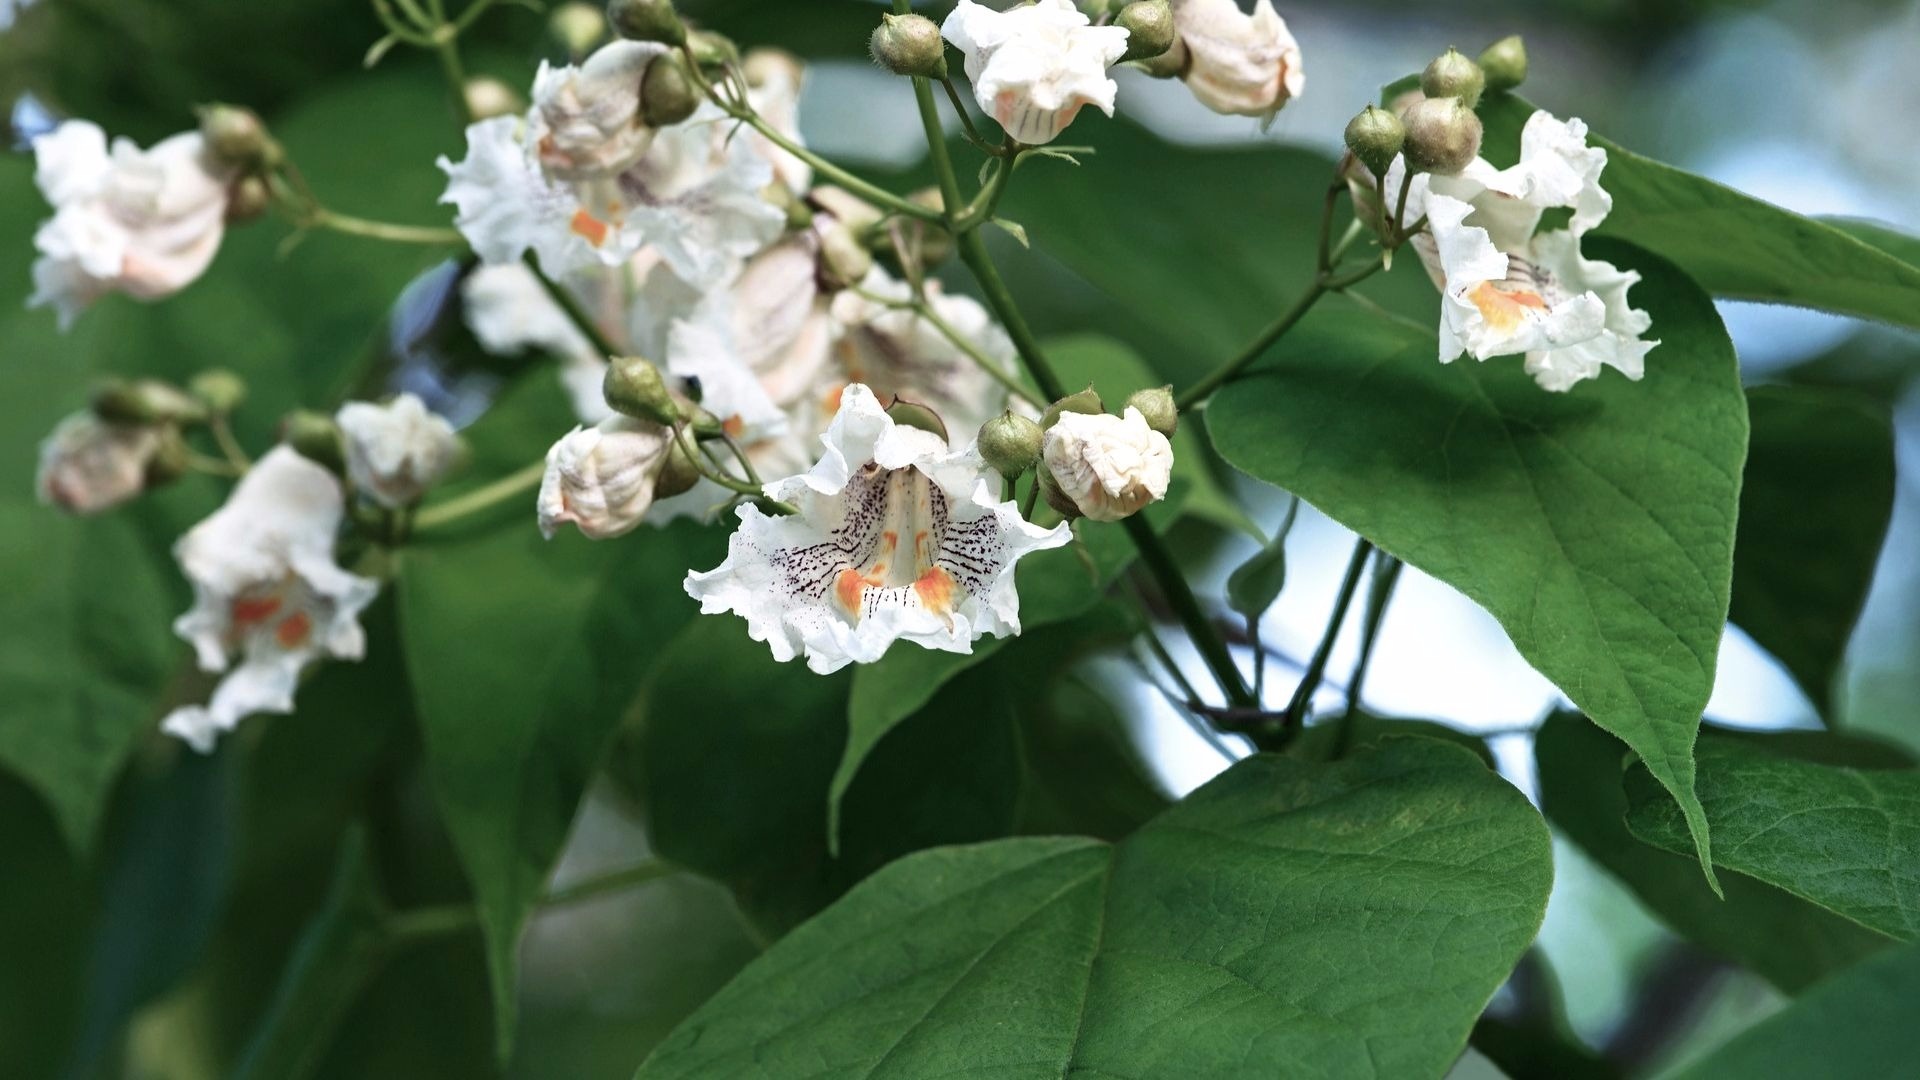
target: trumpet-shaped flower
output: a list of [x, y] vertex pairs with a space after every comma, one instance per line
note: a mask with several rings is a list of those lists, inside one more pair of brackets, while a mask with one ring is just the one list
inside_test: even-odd
[[810, 471], [767, 485], [767, 495], [798, 507], [793, 516], [768, 517], [753, 505], [742, 505], [727, 559], [713, 571], [689, 573], [685, 587], [707, 613], [731, 612], [746, 618], [752, 638], [766, 642], [782, 663], [804, 654], [811, 670], [828, 674], [850, 663], [874, 662], [898, 639], [946, 652], [969, 653], [976, 638], [1019, 633], [1014, 564], [1030, 552], [1065, 545], [1072, 537], [1065, 524], [1045, 530], [1024, 520], [1013, 503], [995, 500], [986, 467], [972, 448], [953, 452], [935, 434], [895, 424], [867, 386], [848, 386], [824, 440], [825, 454]]
[[1117, 87], [1107, 70], [1125, 54], [1129, 33], [1119, 27], [1094, 27], [1070, 0], [1043, 0], [999, 12], [968, 0], [962, 0], [942, 26], [943, 36], [965, 55], [965, 69], [981, 108], [994, 117], [1014, 140], [1031, 146], [1052, 142], [1075, 118], [1083, 106], [1092, 105], [1112, 116]]
[[[175, 632], [194, 646], [201, 668], [210, 672], [228, 671], [207, 705], [177, 708], [163, 720], [163, 729], [207, 753], [220, 735], [254, 713], [291, 713], [300, 672], [317, 658], [360, 659], [365, 641], [357, 616], [377, 595], [378, 583], [345, 571], [335, 561], [334, 546], [345, 508], [342, 490], [334, 476], [283, 445], [264, 456], [242, 479], [222, 508], [188, 532], [175, 547], [175, 554], [195, 591], [195, 606], [174, 623]], [[240, 663], [228, 670], [235, 653]]]
[[458, 437], [447, 420], [430, 412], [418, 396], [405, 392], [384, 405], [356, 401], [343, 406], [335, 416], [342, 435], [349, 478], [356, 489], [384, 507], [396, 509], [416, 503], [428, 489], [441, 480], [459, 459], [461, 449]]
[[1283, 18], [1275, 10], [1271, 0], [1259, 0], [1251, 15], [1242, 11], [1236, 0], [1175, 0], [1173, 7], [1178, 40], [1175, 48], [1184, 54], [1182, 79], [1199, 101], [1215, 112], [1256, 117], [1267, 123], [1305, 87], [1301, 51]]

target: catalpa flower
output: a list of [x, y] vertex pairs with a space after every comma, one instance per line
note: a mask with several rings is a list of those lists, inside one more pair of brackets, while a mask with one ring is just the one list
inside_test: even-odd
[[[838, 330], [834, 352], [841, 365], [832, 391], [847, 383], [862, 383], [885, 397], [902, 397], [932, 409], [947, 424], [950, 434], [963, 444], [988, 420], [1005, 412], [1009, 392], [978, 361], [917, 312], [894, 305], [911, 299], [910, 287], [876, 267], [857, 290], [844, 291], [835, 297], [831, 309]], [[1003, 372], [1011, 372], [1016, 357], [1012, 342], [980, 303], [970, 297], [946, 294], [937, 281], [928, 281], [924, 297], [937, 315]]]
[[357, 490], [386, 508], [397, 509], [417, 503], [427, 490], [442, 479], [460, 459], [461, 444], [451, 425], [443, 418], [431, 413], [418, 396], [405, 392], [384, 405], [357, 401], [343, 406], [335, 416], [341, 432], [349, 478]]
[[42, 502], [82, 516], [99, 513], [139, 496], [147, 487], [149, 471], [165, 442], [166, 430], [162, 425], [111, 422], [86, 411], [65, 418], [42, 444], [35, 486]]
[[35, 244], [41, 254], [33, 269], [36, 290], [28, 305], [55, 307], [63, 330], [98, 297], [117, 290], [142, 300], [158, 300], [177, 292], [205, 273], [223, 238], [231, 171], [213, 160], [200, 133], [177, 134], [144, 151], [127, 139], [115, 140], [110, 152], [104, 131], [88, 121], [69, 121], [33, 141], [37, 160], [36, 181], [56, 213], [36, 231]]
[[994, 117], [1014, 140], [1031, 146], [1052, 142], [1088, 104], [1112, 116], [1117, 87], [1107, 70], [1125, 54], [1129, 32], [1119, 27], [1097, 27], [1068, 0], [1044, 0], [999, 12], [968, 0], [962, 0], [942, 25], [943, 36], [965, 55], [965, 69], [981, 108]]
[[1243, 12], [1236, 0], [1174, 0], [1173, 9], [1178, 36], [1172, 62], [1180, 67], [1182, 79], [1199, 101], [1215, 112], [1256, 117], [1267, 123], [1305, 87], [1300, 47], [1270, 0], [1259, 0], [1251, 14]]
[[654, 503], [657, 485], [672, 448], [673, 433], [665, 426], [618, 414], [592, 427], [577, 427], [550, 449], [536, 507], [542, 534], [550, 540], [564, 524], [574, 524], [589, 539], [610, 539], [630, 531], [640, 523]]
[[1122, 416], [1064, 412], [1047, 432], [1043, 446], [1043, 461], [1058, 490], [1083, 517], [1109, 523], [1127, 518], [1151, 503], [1165, 498], [1170, 483], [1173, 455], [1169, 438], [1149, 427], [1142, 413], [1130, 405]]
[[944, 651], [969, 653], [976, 638], [1019, 633], [1014, 564], [1028, 552], [1062, 546], [1072, 539], [1066, 524], [1045, 530], [1024, 520], [1013, 503], [997, 501], [992, 494], [996, 482], [972, 448], [952, 452], [936, 434], [895, 424], [867, 386], [848, 386], [824, 441], [826, 453], [810, 471], [767, 485], [766, 494], [799, 508], [793, 516], [768, 517], [753, 505], [742, 505], [727, 559], [714, 571], [689, 573], [685, 587], [707, 613], [731, 612], [746, 618], [752, 638], [766, 642], [781, 663], [804, 654], [810, 669], [823, 674], [879, 659], [897, 639]]
[[554, 68], [543, 62], [534, 80], [529, 121], [537, 159], [550, 177], [562, 180], [593, 179], [615, 175], [637, 163], [651, 146], [656, 133], [641, 117], [641, 83], [651, 62], [668, 51], [664, 45], [618, 40], [596, 51], [583, 65]]
[[358, 660], [364, 652], [364, 636], [357, 617], [377, 594], [379, 583], [347, 572], [334, 561], [335, 539], [344, 514], [344, 496], [335, 476], [283, 445], [264, 456], [238, 484], [223, 507], [183, 536], [174, 552], [195, 591], [195, 606], [174, 623], [175, 632], [194, 646], [203, 671], [226, 672], [235, 653], [241, 660], [223, 679], [207, 705], [177, 708], [164, 719], [162, 729], [207, 753], [219, 736], [253, 713], [292, 713], [300, 672], [320, 658]]

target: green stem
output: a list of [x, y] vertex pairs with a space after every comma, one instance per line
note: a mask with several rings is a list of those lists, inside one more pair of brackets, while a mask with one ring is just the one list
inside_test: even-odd
[[602, 357], [609, 359], [622, 355], [622, 351], [612, 342], [580, 304], [578, 300], [543, 270], [534, 254], [530, 251], [523, 255], [523, 261], [547, 294]]
[[940, 223], [943, 219], [940, 212], [905, 199], [855, 175], [787, 137], [753, 111], [722, 105], [732, 116], [754, 128], [757, 132], [784, 151], [806, 162], [815, 172], [874, 206], [892, 213], [933, 223]]
[[1179, 410], [1186, 411], [1205, 401], [1209, 396], [1235, 377], [1246, 367], [1262, 355], [1297, 324], [1329, 289], [1325, 278], [1317, 276], [1312, 286], [1290, 307], [1239, 354], [1177, 396], [1176, 405]]
[[1169, 606], [1181, 622], [1232, 706], [1250, 709], [1258, 704], [1226, 645], [1216, 632], [1163, 542], [1143, 515], [1137, 514], [1124, 520], [1123, 524], [1139, 552], [1142, 562], [1158, 583]]
[[1335, 642], [1349, 610], [1367, 561], [1374, 549], [1371, 543], [1363, 538], [1357, 541], [1327, 626], [1283, 715], [1286, 730], [1294, 730], [1303, 719], [1305, 710], [1321, 683]]
[[999, 156], [1001, 151], [987, 142], [977, 128], [955, 85], [950, 77], [943, 77], [940, 81], [953, 108], [960, 120], [968, 138], [976, 147], [989, 154]]
[[1343, 757], [1351, 744], [1356, 714], [1362, 710], [1362, 691], [1386, 611], [1404, 566], [1398, 558], [1379, 552], [1369, 588], [1368, 600], [1363, 616], [1360, 652], [1346, 689], [1347, 707], [1337, 732], [1333, 757]]
[[999, 274], [978, 231], [958, 236], [957, 245], [962, 259], [975, 276], [988, 303], [1009, 335], [1044, 399], [1052, 401], [1066, 396], [1064, 384], [1047, 361], [1037, 339], [1022, 314], [1012, 294]]
[[539, 486], [544, 476], [545, 462], [537, 462], [502, 478], [461, 496], [423, 508], [415, 518], [414, 529], [418, 532], [442, 528], [490, 509], [502, 503], [522, 496]]
[[306, 223], [313, 227], [322, 228], [341, 233], [393, 242], [429, 245], [457, 245], [465, 243], [463, 235], [453, 228], [399, 225], [377, 221], [339, 213], [322, 207], [316, 209]]
[[[470, 932], [479, 926], [478, 912], [472, 904], [449, 904], [393, 913], [383, 922], [384, 938], [390, 943], [404, 945], [434, 938]], [[538, 900], [537, 907], [545, 909], [569, 905], [649, 883], [682, 872], [680, 867], [664, 860], [651, 859], [631, 866], [593, 877], [548, 892]]]
[[230, 465], [243, 474], [252, 467], [252, 460], [239, 443], [232, 430], [228, 417], [217, 413], [208, 420], [208, 427], [217, 445]]
[[872, 303], [912, 312], [930, 324], [938, 332], [1015, 397], [1037, 407], [1044, 405], [1017, 378], [984, 353], [978, 345], [961, 333], [939, 314], [931, 304], [922, 299], [906, 301], [894, 301], [856, 287], [854, 291]]
[[468, 932], [479, 926], [478, 912], [472, 904], [455, 904], [416, 909], [391, 915], [385, 925], [386, 936], [390, 942], [403, 945], [434, 938]]

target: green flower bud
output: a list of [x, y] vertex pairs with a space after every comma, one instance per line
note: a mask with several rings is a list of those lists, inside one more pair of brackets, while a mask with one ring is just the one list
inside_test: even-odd
[[1044, 431], [1038, 423], [1026, 417], [1013, 414], [1009, 411], [983, 425], [978, 434], [977, 447], [984, 461], [1003, 476], [1011, 480], [1036, 467], [1040, 460], [1045, 436]]
[[1141, 413], [1149, 428], [1170, 439], [1175, 435], [1178, 424], [1178, 412], [1171, 386], [1138, 391], [1127, 399], [1125, 406], [1136, 409]]
[[713, 31], [700, 30], [689, 33], [687, 44], [695, 59], [703, 69], [719, 68], [740, 58], [740, 53], [736, 44], [728, 38]]
[[701, 103], [701, 95], [679, 57], [669, 55], [654, 59], [648, 66], [642, 79], [641, 96], [643, 120], [652, 127], [667, 127], [683, 122], [695, 112]]
[[944, 441], [950, 440], [945, 423], [934, 410], [927, 406], [896, 395], [892, 403], [886, 410], [887, 414], [898, 425], [919, 429], [937, 435]]
[[1174, 15], [1169, 0], [1138, 0], [1120, 9], [1113, 24], [1129, 30], [1127, 49], [1120, 62], [1152, 60], [1163, 56], [1171, 50], [1177, 37]]
[[346, 459], [343, 439], [339, 426], [332, 416], [311, 410], [300, 410], [287, 415], [282, 422], [281, 432], [283, 441], [304, 457], [341, 477], [346, 476]]
[[207, 407], [198, 400], [170, 384], [153, 379], [129, 380], [114, 379], [97, 386], [91, 400], [91, 410], [101, 419], [116, 423], [147, 424], [163, 423], [184, 424], [202, 423], [207, 419]]
[[1524, 82], [1528, 71], [1528, 61], [1523, 38], [1518, 35], [1511, 35], [1494, 43], [1481, 53], [1478, 62], [1483, 72], [1486, 89], [1496, 92], [1509, 91]]
[[865, 279], [874, 266], [874, 256], [846, 227], [833, 223], [820, 230], [822, 276], [826, 283], [835, 288], [849, 288], [857, 285]]
[[210, 153], [222, 162], [249, 169], [276, 167], [284, 157], [281, 149], [268, 133], [260, 118], [250, 110], [241, 107], [216, 103], [199, 108], [200, 131]]
[[616, 33], [629, 40], [660, 43], [675, 47], [688, 42], [688, 32], [670, 0], [611, 0], [607, 7], [606, 18]]
[[617, 357], [612, 359], [603, 383], [603, 394], [609, 407], [622, 414], [669, 426], [676, 424], [681, 418], [680, 410], [657, 367], [643, 359], [635, 357]]
[[891, 73], [902, 76], [916, 76], [936, 79], [945, 78], [948, 72], [945, 54], [945, 45], [939, 26], [926, 17], [915, 14], [900, 15], [883, 14], [881, 23], [874, 31], [870, 39], [870, 52], [877, 63]]
[[1384, 109], [1370, 105], [1350, 121], [1345, 130], [1345, 142], [1350, 151], [1377, 176], [1384, 176], [1396, 156], [1401, 152], [1406, 136], [1405, 126], [1398, 116]]
[[191, 451], [183, 435], [176, 426], [167, 425], [160, 430], [160, 437], [152, 456], [148, 460], [145, 471], [146, 489], [151, 490], [176, 481], [191, 471]]
[[189, 393], [200, 401], [214, 414], [222, 415], [231, 414], [245, 398], [247, 391], [246, 383], [236, 374], [228, 370], [216, 368], [203, 371], [194, 376], [188, 386]]
[[508, 115], [516, 115], [524, 111], [525, 106], [516, 90], [502, 80], [487, 75], [468, 79], [463, 90], [468, 112], [476, 121]]
[[255, 173], [239, 177], [232, 185], [229, 191], [225, 219], [228, 224], [241, 224], [259, 219], [270, 209], [273, 199], [270, 187], [265, 179]]
[[655, 483], [655, 499], [669, 498], [686, 492], [698, 484], [702, 478], [702, 473], [687, 447], [688, 439], [675, 438]]
[[1442, 175], [1456, 175], [1478, 155], [1483, 133], [1481, 121], [1462, 99], [1456, 97], [1427, 98], [1410, 106], [1403, 117], [1406, 130], [1405, 154], [1411, 170]]
[[1052, 428], [1062, 414], [1069, 412], [1096, 415], [1105, 412], [1105, 406], [1090, 383], [1084, 390], [1067, 396], [1055, 402], [1045, 410], [1040, 425], [1043, 430]]
[[1048, 505], [1069, 522], [1075, 521], [1085, 515], [1076, 502], [1061, 488], [1049, 469], [1041, 468], [1038, 472], [1036, 479], [1040, 486], [1041, 495]]
[[600, 44], [607, 35], [608, 26], [607, 15], [593, 5], [577, 0], [571, 0], [555, 8], [549, 18], [548, 25], [550, 33], [573, 56], [584, 56]]
[[1431, 62], [1424, 71], [1420, 80], [1421, 90], [1430, 98], [1450, 97], [1460, 99], [1470, 110], [1476, 106], [1485, 87], [1485, 77], [1479, 65], [1453, 48]]

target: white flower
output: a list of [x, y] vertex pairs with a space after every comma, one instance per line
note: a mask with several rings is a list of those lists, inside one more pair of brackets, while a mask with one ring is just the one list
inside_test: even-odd
[[1108, 69], [1125, 54], [1129, 33], [1119, 27], [1097, 27], [1068, 0], [1044, 0], [998, 12], [968, 0], [962, 0], [942, 25], [942, 35], [965, 55], [965, 68], [981, 108], [996, 119], [1012, 138], [1029, 146], [1052, 142], [1074, 119], [1082, 107], [1091, 104], [1112, 116], [1117, 85], [1108, 75]]
[[545, 291], [528, 267], [518, 261], [477, 267], [462, 282], [462, 296], [467, 323], [482, 346], [495, 355], [510, 357], [529, 350], [541, 350], [565, 357], [594, 355], [594, 348], [573, 322]]
[[[800, 100], [805, 81], [805, 67], [797, 57], [778, 49], [758, 48], [747, 52], [742, 66], [749, 84], [748, 103], [758, 115], [784, 137], [797, 144], [804, 146], [799, 124]], [[739, 132], [735, 137], [749, 139], [774, 170], [775, 178], [796, 195], [805, 193], [812, 182], [813, 170], [806, 162], [775, 145], [763, 135], [750, 129]]]
[[34, 140], [37, 163], [36, 181], [56, 213], [37, 230], [34, 243], [42, 255], [33, 268], [36, 289], [29, 306], [54, 306], [64, 329], [89, 305], [107, 292], [119, 291], [146, 301], [170, 296], [201, 276], [215, 256], [224, 232], [230, 171], [214, 162], [198, 132], [175, 135], [144, 151], [127, 139], [116, 140], [109, 153], [105, 133], [91, 122], [71, 120]]
[[1149, 427], [1139, 410], [1128, 406], [1123, 416], [1064, 412], [1045, 435], [1043, 461], [1061, 492], [1089, 519], [1105, 522], [1119, 521], [1166, 497], [1173, 463], [1172, 447], [1167, 437]]
[[1019, 633], [1014, 565], [1025, 553], [1065, 545], [1072, 537], [1066, 525], [1045, 530], [1022, 519], [1013, 503], [994, 500], [987, 470], [973, 450], [951, 451], [935, 434], [894, 424], [869, 389], [857, 384], [846, 389], [838, 413], [824, 438], [825, 454], [810, 471], [767, 485], [767, 495], [798, 507], [796, 516], [768, 517], [752, 504], [742, 505], [727, 559], [713, 571], [689, 573], [685, 587], [707, 613], [731, 612], [746, 618], [752, 638], [766, 642], [779, 662], [804, 654], [811, 669], [822, 674], [879, 659], [897, 639], [944, 651], [969, 653], [976, 638]]
[[651, 146], [656, 132], [640, 116], [642, 79], [653, 60], [669, 51], [663, 45], [617, 40], [593, 53], [582, 65], [554, 68], [543, 62], [533, 83], [530, 125], [537, 158], [550, 177], [563, 180], [595, 179], [614, 175], [637, 163]]
[[[1008, 390], [970, 355], [919, 314], [881, 301], [905, 301], [912, 295], [909, 287], [876, 267], [858, 290], [837, 294], [831, 311], [838, 326], [835, 354], [841, 365], [840, 382], [863, 383], [885, 397], [902, 397], [932, 409], [946, 424], [953, 441], [963, 445], [972, 439], [981, 425], [1007, 408]], [[926, 285], [926, 299], [937, 315], [1005, 373], [1011, 371], [1016, 355], [1011, 341], [981, 305], [970, 297], [945, 294], [937, 281]]]
[[136, 497], [146, 489], [148, 470], [163, 443], [163, 429], [157, 425], [116, 423], [102, 420], [90, 412], [80, 412], [65, 418], [42, 444], [35, 486], [42, 502], [81, 515], [98, 513]]
[[480, 121], [467, 127], [468, 153], [458, 164], [442, 156], [437, 163], [450, 179], [440, 202], [456, 205], [455, 224], [485, 264], [516, 263], [527, 251], [534, 251], [544, 271], [556, 276], [594, 265], [617, 265], [629, 254], [616, 240], [614, 227], [587, 212], [573, 188], [547, 177], [530, 148], [523, 117], [505, 116]]
[[1215, 112], [1256, 117], [1270, 123], [1274, 115], [1305, 88], [1300, 48], [1270, 0], [1259, 0], [1252, 14], [1242, 12], [1236, 0], [1175, 0], [1173, 7], [1179, 42], [1175, 48], [1184, 51], [1185, 63], [1182, 78], [1198, 100]]
[[226, 671], [235, 652], [241, 660], [221, 682], [208, 705], [177, 708], [163, 722], [163, 729], [206, 753], [218, 737], [255, 712], [291, 713], [300, 672], [310, 662], [324, 657], [358, 660], [364, 652], [364, 636], [357, 617], [378, 593], [377, 582], [346, 572], [334, 560], [335, 538], [345, 510], [342, 491], [334, 476], [283, 445], [264, 456], [237, 485], [224, 507], [186, 533], [174, 553], [195, 590], [195, 606], [174, 623], [175, 632], [194, 646], [203, 671]]
[[384, 405], [351, 401], [336, 413], [344, 447], [348, 475], [355, 489], [387, 508], [396, 509], [413, 505], [459, 461], [461, 444], [450, 423], [427, 409], [423, 401], [412, 393], [403, 393]]
[[637, 527], [653, 503], [656, 485], [672, 446], [672, 432], [664, 426], [625, 416], [615, 416], [593, 427], [576, 428], [552, 447], [547, 456], [547, 467], [537, 500], [537, 513], [542, 534], [551, 539], [563, 524], [574, 524], [589, 538], [598, 540], [619, 536]]

